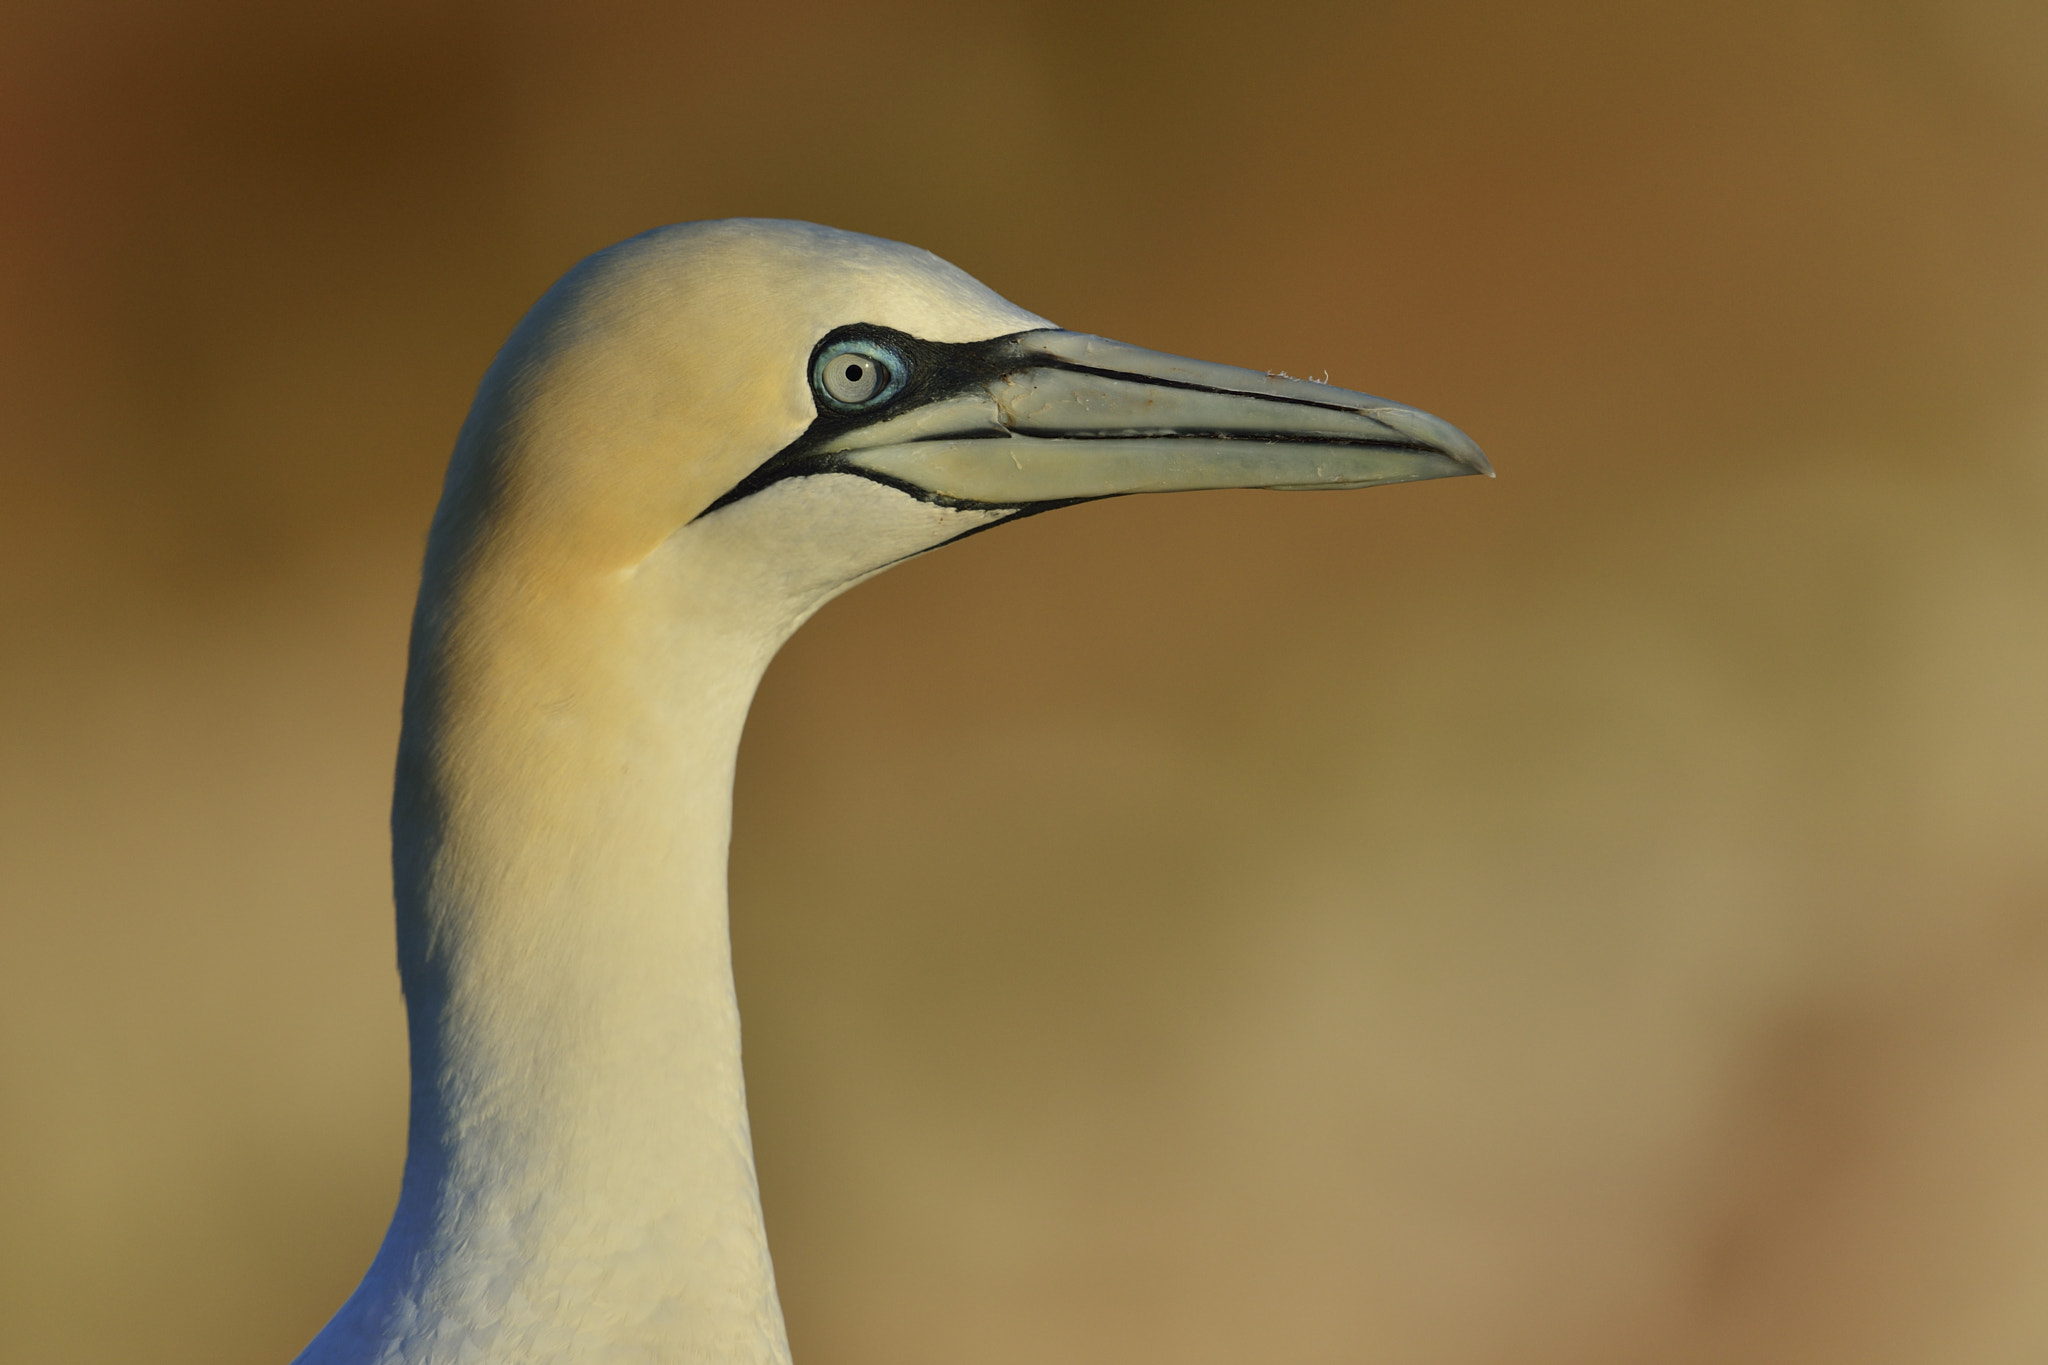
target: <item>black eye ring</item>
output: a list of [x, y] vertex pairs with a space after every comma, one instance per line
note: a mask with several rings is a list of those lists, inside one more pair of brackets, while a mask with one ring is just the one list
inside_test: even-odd
[[875, 339], [856, 337], [832, 343], [819, 352], [812, 366], [812, 388], [819, 402], [832, 410], [845, 413], [868, 411], [888, 401], [901, 391], [908, 379], [909, 365], [895, 349]]

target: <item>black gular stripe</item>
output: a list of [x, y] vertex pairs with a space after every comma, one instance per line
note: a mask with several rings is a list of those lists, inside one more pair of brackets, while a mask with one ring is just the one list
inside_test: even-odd
[[[862, 323], [839, 327], [819, 340], [806, 364], [806, 376], [813, 374], [819, 353], [842, 340], [865, 338], [881, 342], [906, 360], [910, 373], [897, 395], [872, 409], [848, 413], [819, 404], [813, 421], [794, 441], [762, 463], [698, 515], [707, 515], [784, 479], [836, 472], [865, 478], [931, 504], [965, 510], [1005, 510], [1024, 516], [1095, 499], [1073, 498], [1022, 504], [991, 504], [949, 497], [853, 463], [849, 452], [822, 450], [847, 432], [894, 417], [911, 408], [981, 388], [1010, 375], [1029, 369], [1060, 369], [1106, 379], [1215, 394], [1242, 395], [1242, 390], [1089, 366], [1033, 349], [1023, 341], [1043, 328], [970, 343], [933, 342], [881, 325]], [[1011, 434], [1072, 441], [1157, 436], [1431, 451], [1431, 447], [1416, 441], [1335, 438], [1301, 433], [1184, 429], [1045, 429], [1020, 426], [1005, 430], [990, 429], [949, 434], [945, 439], [1006, 439]], [[1341, 412], [1357, 412], [1352, 406], [1290, 395], [1259, 394], [1261, 401]]]

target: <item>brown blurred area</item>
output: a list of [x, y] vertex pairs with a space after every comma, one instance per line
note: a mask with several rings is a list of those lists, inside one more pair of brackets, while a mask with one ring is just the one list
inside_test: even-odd
[[406, 1092], [383, 831], [410, 591], [443, 460], [478, 375], [524, 306], [577, 257], [656, 223], [740, 214], [799, 217], [918, 242], [1063, 325], [1200, 357], [1321, 376], [1428, 407], [1474, 434], [1502, 476], [1315, 498], [1245, 493], [1120, 500], [1037, 519], [906, 566], [829, 607], [771, 669], [741, 756], [733, 921], [763, 1191], [796, 1355], [806, 1365], [873, 1362], [1998, 1363], [2048, 1359], [2048, 182], [2048, 11], [2022, 1], [1084, 6], [146, 3], [10, 5], [0, 64], [0, 1356], [0, 1361], [283, 1363], [340, 1302], [368, 1261], [396, 1194]]

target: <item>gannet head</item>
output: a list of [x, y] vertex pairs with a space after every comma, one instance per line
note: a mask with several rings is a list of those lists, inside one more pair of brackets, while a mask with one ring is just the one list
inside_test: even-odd
[[435, 534], [440, 549], [514, 542], [553, 561], [627, 570], [676, 538], [718, 537], [725, 552], [797, 565], [814, 590], [836, 589], [900, 560], [996, 522], [1076, 502], [1138, 492], [1245, 487], [1330, 490], [1492, 471], [1475, 444], [1450, 425], [1407, 406], [1314, 382], [1173, 357], [1065, 330], [1012, 304], [926, 250], [801, 222], [732, 220], [660, 228], [590, 257], [570, 271], [523, 320], [488, 372], [457, 448]]

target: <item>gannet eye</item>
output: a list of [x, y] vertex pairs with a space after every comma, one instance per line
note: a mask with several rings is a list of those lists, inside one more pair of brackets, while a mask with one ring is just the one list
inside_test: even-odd
[[856, 338], [839, 341], [823, 349], [813, 366], [813, 386], [823, 403], [837, 410], [850, 412], [870, 409], [895, 396], [904, 387], [908, 366], [896, 352], [877, 341]]

